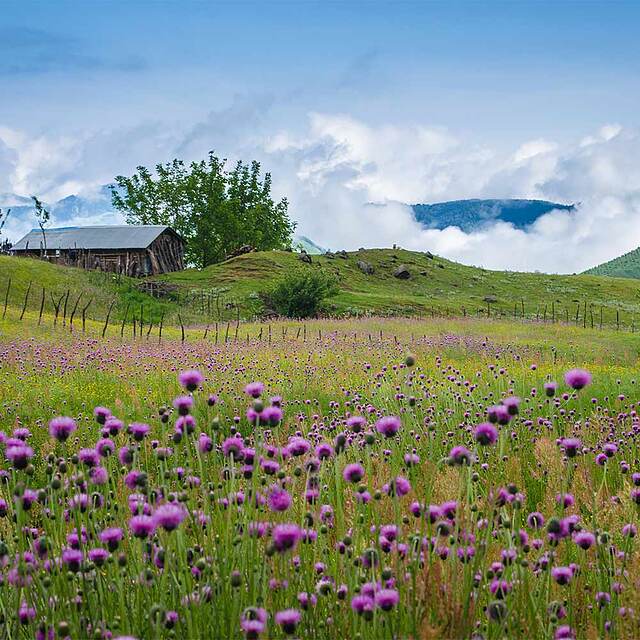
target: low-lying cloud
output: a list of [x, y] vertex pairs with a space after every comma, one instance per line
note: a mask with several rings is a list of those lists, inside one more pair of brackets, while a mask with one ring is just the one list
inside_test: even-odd
[[[397, 245], [416, 250], [427, 250], [466, 263], [501, 269], [577, 272], [640, 246], [640, 138], [638, 133], [610, 123], [567, 146], [543, 137], [527, 140], [508, 152], [470, 143], [446, 128], [412, 124], [372, 125], [344, 114], [310, 113], [301, 127], [275, 127], [270, 124], [270, 102], [266, 97], [259, 108], [240, 102], [237, 109], [214, 113], [204, 121], [183, 128], [156, 123], [128, 129], [89, 131], [56, 138], [0, 128], [0, 192], [39, 196], [52, 200], [74, 193], [89, 194], [118, 174], [132, 172], [139, 163], [149, 165], [179, 156], [187, 160], [203, 157], [210, 148], [230, 159], [258, 159], [273, 175], [275, 192], [290, 199], [292, 216], [298, 221], [298, 231], [324, 246], [334, 249]], [[575, 213], [551, 211], [524, 232], [500, 221], [468, 234], [455, 227], [432, 231], [417, 225], [407, 204], [469, 198], [510, 198], [514, 197], [580, 203]], [[5, 230], [18, 236], [27, 223], [16, 219]]]

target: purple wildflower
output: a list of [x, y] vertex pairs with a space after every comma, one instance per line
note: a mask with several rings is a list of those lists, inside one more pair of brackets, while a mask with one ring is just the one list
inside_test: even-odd
[[343, 477], [347, 482], [356, 483], [360, 481], [364, 477], [365, 471], [361, 464], [355, 463], [350, 464], [346, 465], [343, 471]]
[[272, 538], [275, 549], [281, 553], [294, 549], [302, 536], [302, 533], [298, 526], [294, 524], [287, 523], [275, 526], [272, 532]]
[[275, 621], [282, 629], [284, 633], [290, 635], [295, 633], [297, 625], [298, 625], [301, 619], [301, 615], [297, 609], [287, 609], [277, 612], [275, 615]]
[[244, 390], [247, 395], [255, 399], [260, 397], [264, 390], [264, 384], [260, 382], [253, 382], [246, 385]]
[[60, 442], [65, 442], [69, 437], [77, 428], [76, 422], [71, 417], [56, 417], [49, 422], [49, 434], [54, 438]]
[[193, 392], [203, 383], [204, 379], [203, 375], [199, 371], [195, 370], [187, 370], [180, 373], [178, 377], [180, 384], [187, 389], [187, 391]]
[[289, 493], [283, 488], [276, 486], [269, 492], [268, 501], [269, 508], [273, 511], [280, 512], [286, 511], [290, 506], [292, 501]]
[[497, 441], [498, 435], [498, 430], [491, 422], [485, 422], [487, 423], [482, 423], [477, 426], [474, 432], [474, 437], [478, 443], [484, 446], [493, 445]]
[[401, 425], [401, 422], [399, 418], [394, 416], [385, 416], [376, 421], [376, 428], [379, 433], [388, 438], [390, 438], [396, 435], [400, 429]]
[[580, 390], [589, 385], [592, 380], [591, 374], [585, 369], [576, 368], [570, 370], [565, 373], [564, 378], [566, 384], [575, 390]]
[[140, 538], [146, 538], [152, 535], [156, 527], [155, 520], [151, 516], [145, 515], [133, 516], [129, 521], [129, 528], [134, 536]]
[[170, 502], [157, 507], [153, 515], [153, 520], [156, 526], [158, 526], [168, 531], [172, 531], [176, 529], [187, 516], [186, 509], [180, 504]]

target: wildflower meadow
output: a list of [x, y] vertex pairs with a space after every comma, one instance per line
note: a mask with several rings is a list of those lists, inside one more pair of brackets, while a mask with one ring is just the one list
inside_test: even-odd
[[6, 322], [0, 341], [0, 638], [247, 638], [381, 639], [428, 638], [638, 638], [638, 525], [640, 486], [637, 350], [632, 337], [572, 328], [483, 323], [369, 319], [313, 323], [304, 342], [279, 329], [267, 344], [254, 325], [236, 341], [215, 345], [203, 339], [154, 341], [80, 335], [13, 332]]

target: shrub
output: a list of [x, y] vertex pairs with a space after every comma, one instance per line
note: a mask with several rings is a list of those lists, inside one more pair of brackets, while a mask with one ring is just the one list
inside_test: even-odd
[[280, 315], [292, 318], [303, 318], [316, 315], [321, 307], [323, 300], [338, 293], [338, 283], [335, 277], [320, 270], [299, 269], [289, 273], [281, 279], [268, 291], [264, 295], [266, 302]]

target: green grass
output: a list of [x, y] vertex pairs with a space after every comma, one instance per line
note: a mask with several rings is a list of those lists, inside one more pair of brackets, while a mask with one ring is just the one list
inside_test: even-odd
[[[620, 606], [638, 608], [634, 578], [640, 568], [637, 541], [621, 536], [622, 524], [638, 521], [638, 509], [631, 499], [631, 474], [621, 472], [622, 459], [639, 472], [640, 446], [632, 434], [637, 393], [638, 341], [631, 333], [552, 324], [479, 319], [356, 318], [273, 322], [270, 340], [264, 323], [241, 323], [238, 341], [203, 340], [201, 329], [189, 327], [183, 344], [175, 327], [167, 327], [167, 340], [119, 338], [116, 326], [109, 329], [108, 340], [99, 340], [100, 323], [89, 322], [86, 334], [36, 325], [38, 316], [29, 311], [21, 323], [13, 306], [0, 324], [0, 429], [9, 435], [17, 427], [29, 427], [34, 469], [12, 470], [0, 487], [0, 496], [9, 506], [9, 517], [0, 518], [0, 539], [7, 548], [3, 578], [18, 558], [35, 547], [36, 538], [19, 532], [37, 529], [39, 540], [46, 540], [54, 568], [73, 528], [84, 528], [90, 537], [82, 552], [102, 546], [97, 535], [107, 527], [123, 527], [126, 539], [99, 570], [87, 562], [83, 571], [29, 569], [29, 589], [4, 582], [1, 610], [7, 637], [34, 637], [37, 626], [57, 628], [63, 621], [72, 637], [93, 637], [88, 628], [139, 638], [244, 638], [238, 627], [245, 607], [262, 606], [270, 613], [265, 639], [285, 640], [275, 621], [276, 612], [298, 606], [299, 592], [316, 593], [318, 603], [303, 612], [296, 637], [332, 640], [347, 638], [470, 638], [475, 630], [485, 638], [553, 638], [558, 625], [569, 623], [579, 638], [636, 638], [637, 618], [617, 615]], [[237, 431], [259, 454], [264, 443], [282, 446], [297, 432], [312, 443], [333, 443], [349, 415], [366, 415], [371, 431], [378, 416], [367, 409], [400, 416], [403, 426], [395, 438], [376, 437], [367, 445], [356, 435], [346, 448], [314, 468], [313, 454], [281, 460], [281, 482], [293, 498], [289, 510], [277, 514], [246, 499], [243, 506], [223, 508], [222, 501], [238, 493], [267, 495], [279, 478], [257, 471], [245, 477], [244, 462], [231, 460], [218, 450], [200, 454], [195, 445], [201, 431], [218, 444]], [[100, 460], [109, 482], [85, 490], [105, 504], [63, 514], [91, 472], [72, 457], [81, 447], [93, 447], [101, 436], [91, 412], [96, 405], [107, 406], [126, 423], [145, 422], [152, 426], [148, 438], [138, 444], [124, 431], [113, 437], [116, 447], [130, 446], [135, 452], [131, 469], [145, 472], [144, 486], [132, 489], [124, 484], [127, 471], [115, 455]], [[158, 531], [151, 542], [166, 557], [163, 571], [149, 560], [146, 544], [128, 533], [131, 494], [150, 498], [174, 495], [192, 512], [209, 518], [204, 529], [190, 515], [175, 532]], [[451, 552], [447, 560], [425, 547], [423, 556], [383, 552], [378, 535], [380, 525], [396, 525], [399, 543], [408, 545], [438, 535], [429, 522], [408, 510], [413, 500], [427, 504], [460, 503], [450, 534], [436, 539]], [[206, 377], [202, 390], [194, 392], [197, 431], [178, 442], [173, 439], [175, 411], [164, 425], [157, 412], [184, 391], [178, 386], [177, 371], [198, 367]], [[586, 553], [570, 537], [550, 546], [545, 530], [535, 530], [525, 522], [530, 511], [540, 511], [548, 519], [576, 513], [584, 530], [608, 533]], [[317, 533], [316, 541], [287, 554], [269, 554], [270, 538], [250, 538], [249, 522], [296, 523]], [[368, 620], [353, 613], [349, 604], [364, 582], [379, 582], [383, 570], [393, 578], [401, 604]], [[502, 432], [496, 445], [479, 448], [471, 434], [489, 406], [514, 393], [522, 398], [520, 413]], [[282, 394], [285, 421], [272, 429], [255, 428], [244, 417], [251, 402], [242, 389], [256, 379], [266, 383], [265, 399]], [[574, 366], [587, 366], [595, 379], [588, 389], [553, 402], [544, 395], [542, 384]], [[506, 562], [500, 576], [512, 586], [505, 602], [509, 616], [493, 623], [484, 611], [493, 600], [489, 571], [503, 550], [516, 550], [516, 562]], [[366, 469], [361, 488], [378, 497], [359, 507], [355, 502], [356, 487], [342, 481], [345, 465], [358, 462]], [[47, 421], [58, 414], [73, 416], [79, 428], [66, 443], [56, 443], [48, 436]], [[543, 559], [552, 566], [581, 565], [570, 586], [562, 587], [534, 568]], [[562, 435], [580, 437], [589, 452], [566, 464], [555, 439]], [[462, 443], [479, 456], [470, 468], [445, 464], [451, 448]], [[319, 590], [318, 561], [334, 582], [349, 588], [345, 600]], [[15, 506], [25, 487], [42, 491], [50, 517], [39, 502], [28, 511]], [[393, 499], [385, 494], [384, 485], [400, 474], [412, 483], [409, 495]], [[522, 507], [496, 504], [493, 495], [511, 484], [522, 494]], [[618, 442], [619, 450], [604, 468], [593, 457], [608, 441]], [[179, 611], [175, 630], [156, 623], [154, 610]], [[462, 564], [456, 554], [469, 545], [463, 531], [475, 535], [474, 561]], [[521, 530], [544, 541], [543, 549], [525, 548], [514, 534]], [[556, 601], [564, 602], [568, 617], [556, 622], [545, 612]], [[576, 504], [562, 513], [554, 499], [558, 492], [574, 494]], [[374, 548], [381, 563], [370, 570], [355, 561]], [[35, 609], [35, 620], [21, 624], [16, 615], [23, 601]], [[318, 505], [307, 504], [304, 497], [310, 478], [320, 490]], [[612, 602], [601, 610], [594, 605], [596, 591], [612, 593]], [[185, 605], [185, 599], [206, 589], [214, 599]], [[154, 440], [173, 451], [164, 463], [156, 454]], [[329, 505], [335, 515], [324, 528], [319, 505]], [[402, 461], [408, 452], [418, 453], [420, 461], [410, 468]], [[337, 553], [336, 544], [349, 536], [349, 552]], [[402, 365], [409, 350], [416, 357], [411, 370]], [[68, 462], [47, 469], [48, 455]], [[613, 579], [624, 585], [620, 596], [612, 592]], [[219, 396], [214, 408], [205, 402], [210, 392]], [[609, 635], [602, 629], [609, 618], [614, 622]], [[289, 581], [273, 587], [270, 579]], [[0, 468], [10, 470], [3, 456]], [[611, 544], [625, 556], [610, 552]]]
[[[401, 250], [372, 249], [348, 253], [346, 259], [313, 256], [311, 266], [300, 261], [298, 254], [278, 251], [250, 253], [201, 270], [189, 269], [151, 279], [177, 285], [179, 297], [156, 299], [138, 290], [139, 280], [48, 264], [38, 260], [0, 256], [0, 305], [3, 305], [8, 279], [12, 281], [9, 299], [9, 307], [21, 310], [30, 281], [32, 285], [27, 309], [38, 314], [43, 286], [46, 290], [45, 313], [52, 313], [51, 292], [57, 300], [69, 289], [68, 314], [80, 294], [79, 309], [92, 297], [88, 317], [103, 320], [110, 303], [115, 300], [112, 319], [121, 319], [129, 305], [129, 317], [143, 305], [145, 319], [156, 323], [164, 312], [166, 324], [178, 324], [178, 312], [186, 324], [203, 324], [216, 320], [249, 319], [259, 317], [265, 310], [260, 293], [267, 289], [283, 274], [293, 269], [321, 269], [336, 275], [341, 291], [325, 303], [325, 314], [333, 316], [387, 315], [392, 316], [431, 316], [513, 317], [524, 318], [574, 323], [593, 326], [612, 326], [619, 320], [623, 329], [635, 328], [635, 315], [640, 313], [640, 280], [584, 275], [559, 276], [533, 273], [493, 271], [463, 265], [437, 257], [429, 258], [426, 254]], [[395, 279], [393, 272], [402, 263], [412, 272], [408, 280]], [[358, 261], [370, 262], [375, 272], [368, 276], [358, 268]]]
[[[130, 319], [133, 313], [139, 316], [142, 304], [144, 319], [158, 323], [163, 312], [168, 319], [175, 317], [179, 307], [173, 300], [158, 300], [137, 289], [140, 281], [132, 278], [120, 277], [108, 273], [61, 266], [35, 259], [18, 257], [0, 256], [0, 313], [2, 313], [10, 280], [8, 307], [22, 310], [28, 289], [31, 283], [26, 309], [31, 312], [39, 313], [44, 288], [44, 314], [54, 314], [54, 305], [51, 297], [57, 302], [63, 297], [62, 307], [68, 290], [67, 315], [70, 315], [78, 299], [78, 317], [83, 306], [92, 301], [86, 315], [91, 318], [105, 319], [109, 306], [114, 303], [111, 316], [114, 320], [123, 318], [128, 306]], [[187, 309], [181, 313], [188, 319], [194, 314]]]
[[[522, 303], [527, 318], [544, 317], [551, 319], [553, 306], [556, 319], [574, 321], [579, 306], [579, 324], [583, 323], [584, 304], [587, 303], [587, 323], [599, 325], [601, 306], [604, 324], [614, 324], [618, 310], [623, 325], [630, 326], [634, 314], [640, 312], [640, 283], [624, 279], [579, 275], [560, 276], [543, 274], [494, 271], [462, 265], [439, 257], [429, 258], [426, 254], [402, 250], [370, 249], [349, 253], [347, 259], [313, 256], [311, 266], [301, 262], [296, 254], [275, 251], [246, 254], [202, 270], [191, 269], [162, 276], [162, 280], [174, 283], [185, 289], [216, 290], [224, 300], [240, 301], [244, 308], [257, 314], [263, 309], [259, 294], [286, 271], [295, 268], [326, 270], [336, 275], [340, 283], [340, 293], [328, 301], [327, 312], [335, 314], [429, 315], [433, 312], [450, 316], [487, 314], [488, 305], [491, 315], [522, 316]], [[403, 263], [412, 273], [409, 280], [400, 280], [393, 276], [393, 270]], [[372, 275], [365, 274], [357, 266], [358, 260], [372, 264], [375, 270]], [[496, 297], [496, 302], [487, 305], [485, 298]]]

